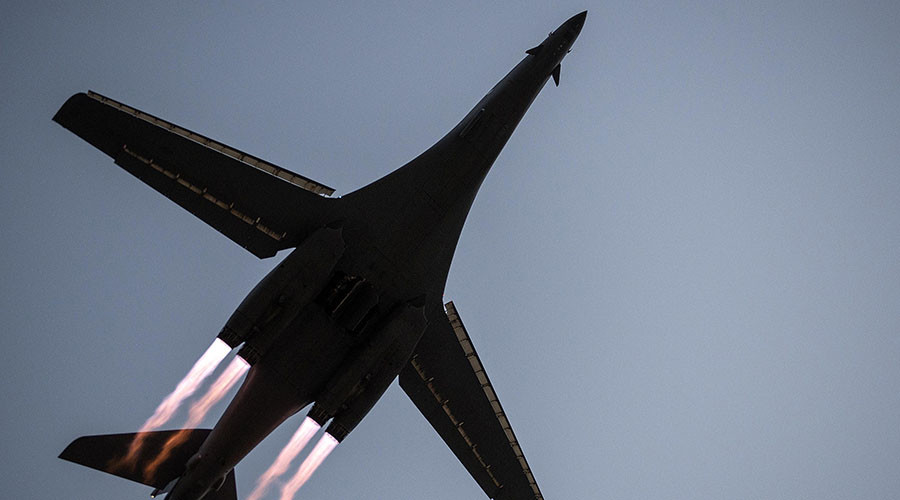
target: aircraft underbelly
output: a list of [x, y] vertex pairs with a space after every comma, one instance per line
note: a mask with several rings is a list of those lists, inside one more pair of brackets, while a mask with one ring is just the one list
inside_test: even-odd
[[285, 330], [259, 363], [278, 374], [281, 380], [292, 388], [296, 395], [296, 402], [305, 403], [311, 401], [321, 387], [338, 368], [341, 362], [358, 339], [355, 335], [349, 333], [328, 316], [322, 307], [317, 304], [312, 304]]
[[351, 273], [365, 276], [380, 285], [385, 293], [396, 300], [408, 299], [423, 294], [433, 295], [434, 301], [440, 301], [453, 253], [472, 200], [493, 160], [454, 131], [390, 176], [342, 198], [343, 212], [340, 220], [348, 246], [347, 252], [339, 265]]

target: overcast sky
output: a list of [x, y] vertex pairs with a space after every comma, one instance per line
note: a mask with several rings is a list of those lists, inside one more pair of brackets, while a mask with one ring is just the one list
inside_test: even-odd
[[[208, 345], [245, 294], [284, 256], [261, 261], [114, 165], [110, 159], [50, 120], [70, 94], [91, 89], [323, 182], [344, 195], [405, 163], [441, 137], [533, 46], [572, 14], [589, 9], [583, 32], [563, 64], [561, 86], [544, 88], [500, 156], [478, 195], [458, 246], [445, 297], [458, 306], [546, 498], [644, 499], [888, 499], [900, 492], [900, 27], [900, 3], [884, 2], [376, 2], [309, 7], [313, 2], [209, 2], [6, 2], [0, 20], [0, 201], [2, 365], [0, 379], [0, 492], [11, 499], [138, 499], [150, 489], [55, 458], [75, 436], [135, 431]], [[299, 494], [298, 499], [483, 498], [481, 491], [395, 384]], [[299, 423], [299, 416], [290, 420], [237, 466], [238, 493], [244, 497]]]

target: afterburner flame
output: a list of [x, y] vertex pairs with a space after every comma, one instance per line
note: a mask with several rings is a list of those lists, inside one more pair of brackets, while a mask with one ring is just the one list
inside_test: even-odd
[[145, 477], [151, 477], [154, 471], [171, 455], [172, 451], [185, 441], [192, 429], [201, 423], [213, 405], [220, 401], [234, 385], [246, 372], [250, 366], [246, 361], [239, 357], [235, 357], [221, 375], [216, 379], [202, 398], [193, 403], [190, 409], [188, 419], [182, 430], [172, 435], [166, 442], [156, 459], [145, 468]]
[[283, 486], [281, 494], [280, 500], [291, 500], [296, 493], [312, 475], [336, 446], [339, 442], [326, 432], [303, 462], [295, 475]]
[[172, 418], [185, 400], [193, 394], [202, 383], [216, 368], [232, 349], [228, 344], [217, 338], [212, 344], [196, 362], [186, 376], [179, 382], [174, 391], [167, 396], [156, 409], [154, 413], [143, 425], [129, 447], [128, 454], [118, 462], [117, 466], [134, 468], [136, 460], [145, 438], [141, 433], [157, 430]]
[[263, 473], [257, 481], [255, 488], [249, 496], [247, 500], [259, 500], [266, 492], [272, 482], [285, 473], [293, 460], [304, 448], [312, 437], [319, 429], [320, 425], [310, 418], [306, 417], [298, 429], [270, 467]]
[[189, 413], [189, 417], [186, 427], [192, 427], [201, 423], [203, 419], [212, 407], [221, 400], [234, 385], [248, 370], [250, 366], [245, 360], [239, 357], [235, 357], [215, 382], [211, 386], [203, 398], [197, 401], [192, 405]]

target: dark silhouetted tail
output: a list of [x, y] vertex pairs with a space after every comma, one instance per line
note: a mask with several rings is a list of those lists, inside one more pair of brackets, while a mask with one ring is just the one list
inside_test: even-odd
[[[156, 431], [152, 432], [86, 436], [74, 440], [59, 456], [63, 459], [162, 490], [173, 481], [184, 474], [186, 463], [198, 450], [209, 434], [210, 429], [188, 429], [186, 438], [174, 449], [168, 457], [151, 470], [146, 466], [154, 462], [165, 444], [170, 438], [181, 430]], [[206, 498], [215, 497], [220, 500], [235, 499], [233, 471], [218, 492], [212, 492]], [[141, 444], [127, 464], [123, 459], [129, 454], [130, 448], [136, 442]]]

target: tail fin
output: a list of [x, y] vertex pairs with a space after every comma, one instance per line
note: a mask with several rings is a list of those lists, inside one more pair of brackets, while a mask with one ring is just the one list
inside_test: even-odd
[[[162, 449], [164, 443], [179, 430], [156, 431], [152, 432], [86, 436], [76, 439], [60, 454], [59, 458], [118, 476], [133, 481], [159, 489], [164, 489], [169, 483], [183, 475], [187, 461], [197, 452], [209, 433], [210, 429], [190, 429], [188, 436], [154, 471], [145, 471], [146, 465], [152, 463]], [[139, 436], [142, 444], [134, 466], [120, 465], [120, 459], [126, 456], [132, 443]], [[220, 492], [226, 491], [228, 484], [223, 484]], [[232, 491], [234, 483], [232, 471], [231, 487]]]

